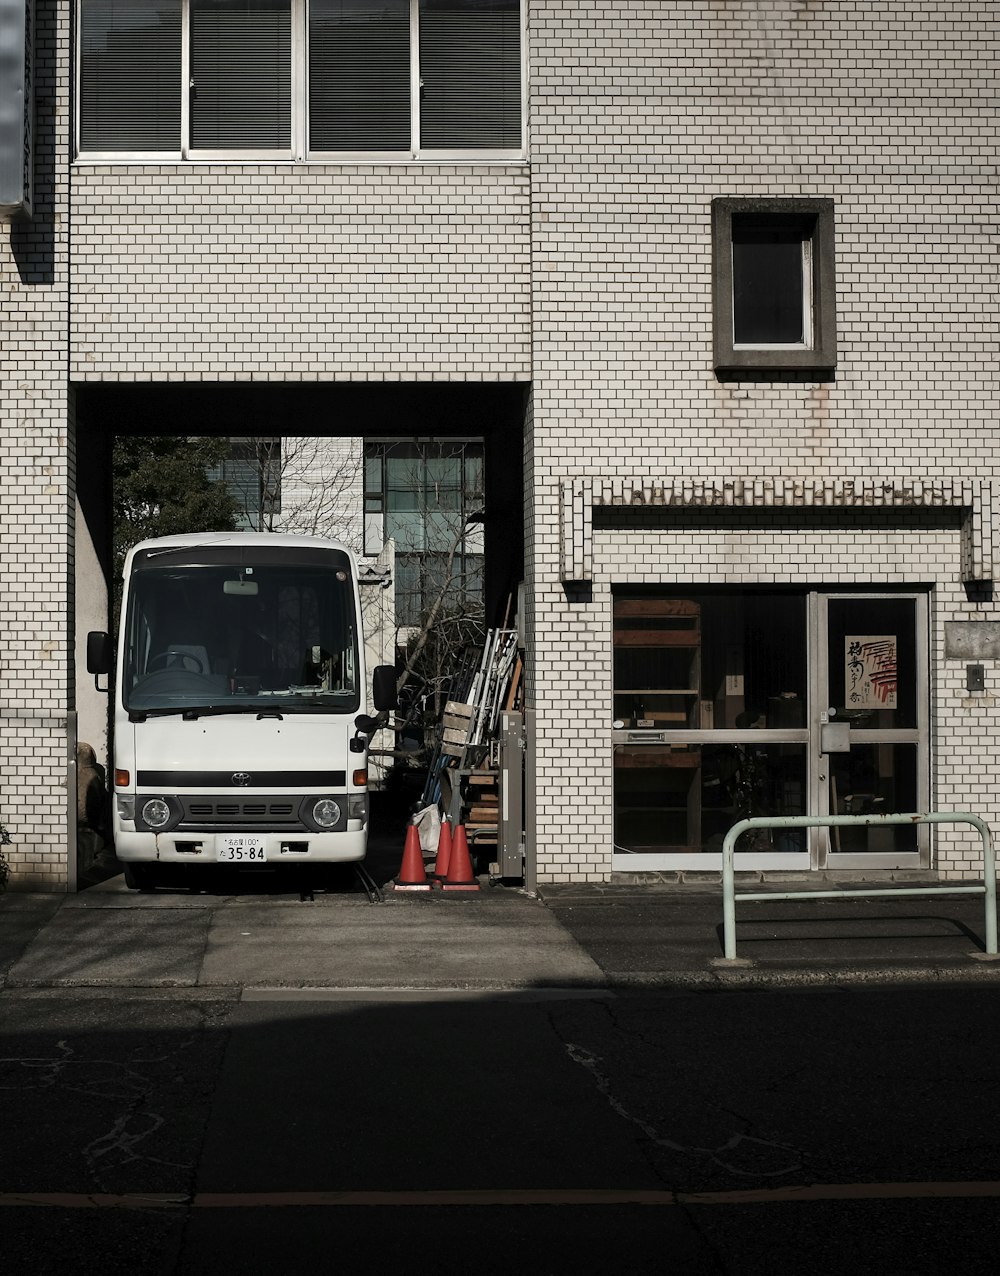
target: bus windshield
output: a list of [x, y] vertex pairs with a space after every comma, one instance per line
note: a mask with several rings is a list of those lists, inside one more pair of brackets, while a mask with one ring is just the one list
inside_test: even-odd
[[215, 562], [201, 565], [160, 564], [152, 555], [132, 574], [125, 612], [123, 692], [124, 708], [140, 713], [243, 712], [351, 712], [360, 705], [355, 586], [344, 554], [327, 563], [283, 561], [256, 562], [245, 551], [231, 564]]

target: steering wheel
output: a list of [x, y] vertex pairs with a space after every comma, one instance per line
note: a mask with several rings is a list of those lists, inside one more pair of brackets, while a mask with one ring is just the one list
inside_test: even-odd
[[180, 660], [180, 670], [202, 674], [202, 663], [200, 659], [189, 652], [169, 649], [151, 657], [147, 663], [147, 671], [151, 671], [161, 666], [166, 667], [172, 660]]

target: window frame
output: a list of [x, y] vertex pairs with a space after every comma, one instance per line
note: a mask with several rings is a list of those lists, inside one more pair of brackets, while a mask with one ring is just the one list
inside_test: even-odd
[[181, 0], [180, 135], [178, 150], [136, 151], [81, 151], [82, 28], [84, 0], [75, 0], [76, 33], [74, 55], [74, 163], [193, 163], [208, 162], [367, 163], [406, 164], [432, 162], [483, 164], [527, 162], [527, 0], [519, 0], [520, 84], [520, 147], [514, 148], [445, 149], [420, 147], [420, 89], [419, 0], [408, 0], [410, 27], [410, 147], [405, 150], [322, 151], [309, 149], [309, 71], [308, 62], [309, 0], [289, 0], [291, 20], [290, 88], [291, 100], [290, 144], [288, 148], [207, 149], [190, 146], [191, 37], [191, 0]]
[[[712, 200], [712, 246], [714, 361], [716, 374], [777, 373], [785, 371], [812, 372], [822, 377], [831, 376], [836, 365], [836, 316], [834, 234], [834, 200], [823, 198], [725, 197]], [[736, 343], [734, 331], [734, 290], [733, 227], [743, 215], [763, 220], [773, 215], [776, 223], [799, 221], [803, 230], [803, 296], [804, 340], [800, 343]]]
[[[395, 436], [366, 439], [364, 447], [363, 516], [364, 521], [362, 558], [370, 560], [378, 556], [388, 539], [394, 539], [397, 564], [427, 560], [439, 564], [449, 556], [447, 551], [428, 548], [426, 541], [428, 527], [437, 515], [443, 514], [461, 528], [461, 535], [454, 552], [457, 575], [465, 583], [469, 572], [478, 562], [480, 574], [479, 589], [460, 588], [462, 595], [481, 605], [484, 598], [482, 576], [485, 553], [482, 522], [475, 518], [485, 500], [485, 490], [473, 491], [470, 471], [478, 470], [479, 483], [485, 483], [485, 441], [482, 436], [452, 436], [438, 438]], [[420, 521], [422, 546], [416, 548], [386, 534], [389, 517], [389, 464], [390, 460], [400, 460], [412, 466], [414, 479], [419, 481], [416, 513]], [[436, 461], [459, 459], [461, 468], [460, 505], [456, 510], [442, 510], [439, 504], [425, 499], [429, 486], [428, 467]], [[404, 614], [417, 592], [404, 589], [396, 595], [397, 618]], [[425, 598], [420, 594], [417, 620], [399, 620], [404, 627], [419, 623], [425, 608]], [[412, 449], [413, 455], [404, 455], [405, 449]]]

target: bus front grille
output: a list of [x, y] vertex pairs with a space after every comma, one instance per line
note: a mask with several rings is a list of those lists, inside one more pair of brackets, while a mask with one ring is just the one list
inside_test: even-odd
[[192, 831], [210, 831], [214, 829], [245, 826], [261, 830], [273, 829], [277, 830], [300, 829], [304, 827], [298, 817], [298, 802], [285, 797], [271, 798], [257, 796], [236, 801], [230, 794], [223, 797], [190, 797], [182, 800], [183, 814], [178, 829]]

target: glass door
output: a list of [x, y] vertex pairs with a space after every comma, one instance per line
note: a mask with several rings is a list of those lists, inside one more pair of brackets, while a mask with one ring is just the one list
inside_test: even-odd
[[[929, 810], [927, 617], [925, 595], [814, 595], [811, 607], [815, 645], [812, 740], [815, 790], [818, 814], [873, 814]], [[921, 867], [929, 863], [928, 825], [821, 829], [813, 841], [816, 867], [855, 868]]]

